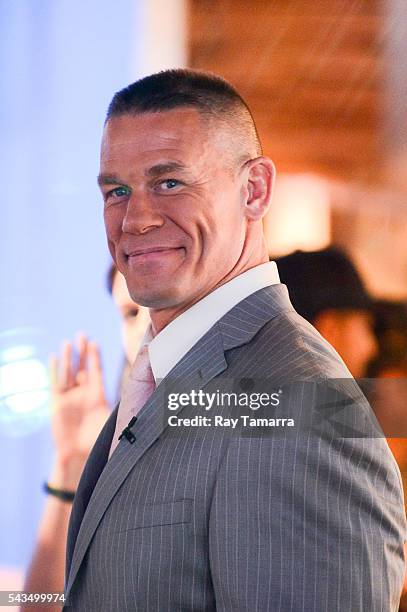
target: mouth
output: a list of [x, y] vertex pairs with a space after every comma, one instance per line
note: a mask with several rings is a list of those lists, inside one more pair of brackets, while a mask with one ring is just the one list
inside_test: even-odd
[[133, 262], [138, 264], [146, 262], [152, 262], [161, 260], [169, 256], [176, 254], [180, 251], [184, 251], [184, 247], [157, 247], [159, 246], [142, 249], [138, 249], [130, 252], [126, 254], [126, 258], [128, 262]]

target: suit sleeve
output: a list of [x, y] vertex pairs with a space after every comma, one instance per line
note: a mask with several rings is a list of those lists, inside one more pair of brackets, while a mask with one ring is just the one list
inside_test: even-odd
[[305, 430], [276, 435], [241, 432], [231, 440], [219, 470], [212, 500], [209, 523], [210, 566], [218, 611], [237, 612], [313, 612], [397, 611], [404, 575], [403, 541], [405, 537], [405, 521], [403, 499], [398, 469], [384, 439], [341, 437], [332, 428], [326, 427], [320, 432]]

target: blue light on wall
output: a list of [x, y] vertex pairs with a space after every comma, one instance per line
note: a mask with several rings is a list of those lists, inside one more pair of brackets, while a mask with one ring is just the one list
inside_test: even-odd
[[109, 397], [113, 398], [122, 353], [116, 312], [105, 288], [105, 274], [109, 260], [104, 231], [101, 199], [96, 187], [100, 138], [106, 108], [114, 92], [139, 76], [134, 65], [134, 39], [140, 26], [138, 13], [142, 3], [134, 0], [89, 0], [85, 3], [74, 0], [2, 0], [0, 4], [0, 64], [1, 86], [0, 109], [0, 167], [2, 172], [0, 206], [0, 255], [1, 277], [0, 312], [0, 464], [2, 499], [0, 506], [0, 566], [25, 567], [30, 557], [38, 521], [44, 500], [40, 485], [49, 474], [53, 451], [49, 427], [47, 367], [48, 352], [57, 351], [63, 338], [72, 338], [76, 330], [83, 330], [100, 343]]
[[49, 421], [50, 411], [50, 384], [46, 358], [47, 356], [41, 353], [41, 349], [46, 347], [42, 333], [38, 330], [20, 328], [3, 333], [0, 337], [0, 428], [4, 434], [15, 437], [25, 436], [41, 428]]

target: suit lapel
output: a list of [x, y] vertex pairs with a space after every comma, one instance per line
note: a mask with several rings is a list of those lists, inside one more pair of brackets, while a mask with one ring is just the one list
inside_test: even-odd
[[73, 551], [85, 512], [93, 491], [106, 463], [116, 422], [118, 406], [114, 410], [103, 427], [91, 452], [80, 480], [75, 498], [70, 520], [67, 547], [67, 573], [69, 570], [72, 559]]
[[[285, 285], [276, 285], [258, 291], [241, 302], [230, 311], [204, 335], [180, 361], [162, 382], [139, 413], [137, 422], [133, 429], [136, 439], [135, 443], [130, 445], [124, 437], [119, 443], [110, 460], [106, 463], [109, 446], [106, 441], [110, 433], [110, 442], [114, 431], [115, 419], [111, 418], [111, 422], [104, 432], [104, 442], [97, 442], [85, 471], [92, 473], [93, 466], [98, 475], [91, 480], [95, 485], [78, 530], [66, 592], [68, 595], [95, 531], [111, 501], [134, 466], [168, 426], [164, 404], [164, 397], [181, 382], [183, 389], [198, 389], [202, 388], [227, 368], [225, 351], [246, 344], [266, 323], [284, 309], [292, 309]], [[96, 455], [100, 451], [103, 455], [102, 460], [98, 462]], [[100, 474], [101, 463], [106, 464]], [[177, 414], [182, 408], [172, 413]]]
[[183, 388], [192, 387], [200, 388], [227, 367], [220, 334], [218, 330], [214, 330], [208, 334], [174, 367], [172, 371], [161, 383], [139, 413], [136, 425], [133, 429], [136, 439], [135, 444], [131, 444], [123, 437], [110, 459], [105, 465], [97, 481], [91, 497], [85, 511], [79, 528], [71, 564], [66, 591], [67, 597], [95, 531], [111, 501], [134, 466], [161, 434], [166, 426], [163, 402], [164, 397], [178, 381], [182, 381]]

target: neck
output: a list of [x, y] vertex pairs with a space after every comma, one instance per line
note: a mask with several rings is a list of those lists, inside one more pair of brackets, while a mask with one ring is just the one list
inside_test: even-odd
[[154, 336], [164, 329], [169, 323], [213, 291], [250, 269], [256, 266], [269, 261], [267, 247], [263, 239], [256, 249], [245, 243], [241, 255], [233, 268], [223, 277], [219, 281], [209, 288], [195, 294], [192, 299], [171, 308], [166, 308], [157, 310], [153, 309], [149, 309], [152, 328]]

